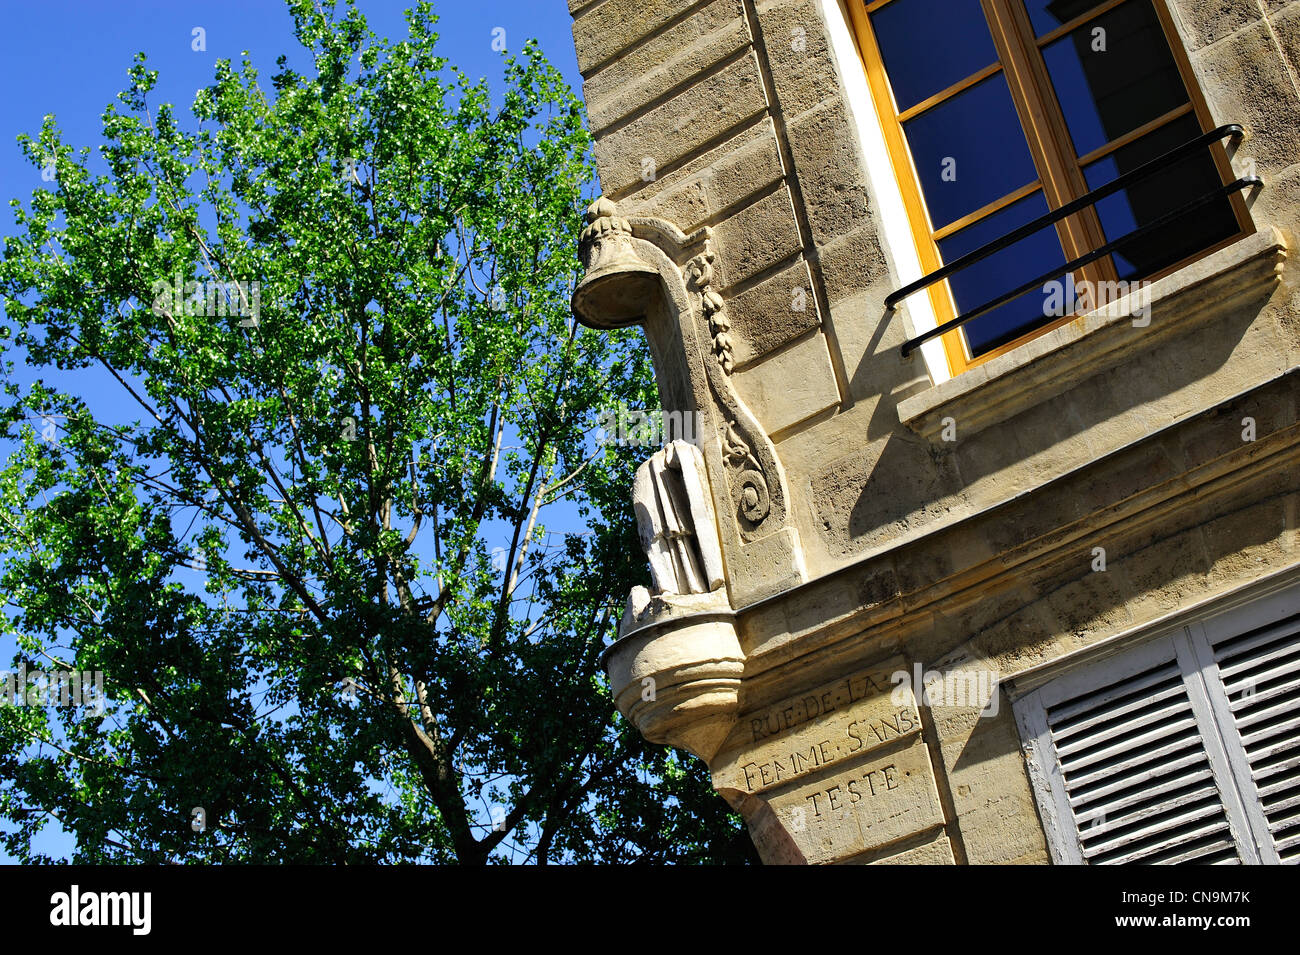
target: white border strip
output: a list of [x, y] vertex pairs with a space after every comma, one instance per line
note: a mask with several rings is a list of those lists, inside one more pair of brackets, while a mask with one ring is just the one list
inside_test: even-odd
[[[911, 228], [864, 72], [843, 0], [816, 0], [827, 27], [832, 54], [836, 62], [846, 101], [856, 128], [867, 171], [869, 193], [875, 207], [885, 254], [901, 284], [907, 284], [923, 276]], [[908, 299], [905, 312], [900, 311], [908, 338], [937, 327], [938, 323], [928, 294], [917, 293]], [[923, 344], [920, 349], [933, 384], [943, 383], [951, 378], [942, 340], [935, 338]]]

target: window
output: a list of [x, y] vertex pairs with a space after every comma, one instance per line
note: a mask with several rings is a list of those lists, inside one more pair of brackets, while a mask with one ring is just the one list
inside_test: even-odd
[[1029, 750], [1036, 792], [1055, 862], [1077, 864], [1300, 863], [1300, 591], [1292, 591], [1192, 623], [1093, 666], [1079, 668], [1046, 684], [1015, 702], [1016, 715]]
[[[922, 264], [927, 273], [1097, 189], [1213, 128], [1162, 0], [850, 0], [849, 9]], [[1243, 200], [1235, 192], [1078, 269], [1057, 298], [1031, 292], [988, 311], [943, 337], [950, 369], [954, 375], [1128, 291], [1131, 283], [1152, 280], [1253, 230]], [[1192, 153], [1159, 175], [1140, 180], [929, 288], [933, 309], [941, 324], [1153, 222], [1235, 178], [1221, 145]]]

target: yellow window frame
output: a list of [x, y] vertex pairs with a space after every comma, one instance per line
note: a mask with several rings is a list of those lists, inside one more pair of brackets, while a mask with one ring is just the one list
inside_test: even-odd
[[[900, 113], [868, 15], [896, 0], [846, 0], [855, 39], [923, 272], [930, 273], [942, 266], [938, 241], [1041, 189], [1051, 210], [1089, 192], [1082, 168], [1188, 114], [1194, 114], [1202, 131], [1214, 129], [1213, 121], [1164, 0], [1151, 0], [1187, 93], [1189, 102], [1077, 159], [1072, 142], [1040, 53], [1044, 46], [1131, 0], [1108, 0], [1040, 37], [1035, 37], [1023, 4], [1013, 0], [980, 0], [993, 37], [998, 61]], [[936, 231], [931, 224], [916, 168], [908, 147], [902, 123], [1000, 71], [1004, 74], [1040, 178]], [[954, 377], [1079, 317], [1071, 314], [1039, 326], [1019, 338], [974, 357], [960, 328], [941, 336], [949, 372]], [[1057, 233], [1068, 260], [1079, 257], [1106, 243], [1097, 213], [1091, 208], [1057, 223]], [[1243, 198], [1236, 192], [1230, 197], [1239, 232], [1142, 280], [1150, 282], [1255, 232]], [[958, 311], [947, 281], [929, 286], [930, 302], [939, 325], [956, 318]], [[1115, 282], [1117, 275], [1109, 255], [1080, 270], [1075, 278], [1092, 282]], [[1222, 145], [1211, 149], [1221, 179], [1226, 183], [1236, 177]]]

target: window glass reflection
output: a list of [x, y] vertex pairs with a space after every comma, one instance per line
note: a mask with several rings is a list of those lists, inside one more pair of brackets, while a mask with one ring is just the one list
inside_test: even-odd
[[894, 0], [871, 15], [871, 20], [899, 110], [903, 111], [994, 63], [998, 57], [979, 0]]
[[1101, 5], [1105, 0], [1024, 0], [1036, 36], [1043, 36]]
[[[1219, 187], [1222, 182], [1208, 149], [1197, 152], [1168, 169], [1098, 202], [1096, 208], [1108, 241], [1115, 240]], [[1113, 256], [1120, 279], [1129, 280], [1151, 275], [1236, 233], [1239, 228], [1229, 200], [1226, 196], [1212, 205], [1197, 210], [1146, 237], [1123, 245]], [[1169, 124], [1084, 169], [1089, 189], [1095, 189], [1200, 135], [1198, 123], [1190, 115]]]
[[942, 227], [1036, 180], [1037, 174], [1003, 74], [999, 73], [906, 122], [904, 127], [934, 228]]
[[[1048, 226], [984, 260], [963, 270], [949, 280], [959, 313], [963, 313], [1007, 292], [1066, 261], [1054, 227]], [[980, 316], [963, 326], [973, 357], [1013, 340], [1056, 316], [1046, 314], [1051, 305], [1045, 292], [1036, 290]], [[1048, 211], [1040, 190], [940, 242], [939, 247], [945, 262], [950, 262], [1008, 233]]]
[[1186, 103], [1187, 94], [1163, 32], [1149, 0], [1134, 0], [1098, 17], [1045, 47], [1042, 52], [1078, 156], [1083, 156]]

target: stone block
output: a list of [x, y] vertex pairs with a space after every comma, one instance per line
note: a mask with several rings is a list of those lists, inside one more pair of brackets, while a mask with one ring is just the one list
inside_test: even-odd
[[727, 313], [731, 320], [735, 360], [738, 367], [743, 367], [819, 326], [819, 311], [807, 263], [801, 260], [778, 274], [728, 299]]
[[648, 183], [724, 134], [759, 116], [767, 106], [756, 58], [752, 53], [714, 73], [710, 74], [629, 123], [595, 139], [595, 149], [603, 187], [607, 194], [620, 196], [640, 184]]
[[[1278, 4], [1276, 11], [1270, 14], [1270, 22], [1274, 34], [1282, 48], [1283, 56], [1294, 77], [1300, 78], [1300, 3]], [[1296, 95], [1300, 99], [1300, 92]]]
[[838, 404], [839, 395], [825, 337], [818, 333], [735, 372], [733, 379], [737, 391], [768, 434], [774, 434]]
[[584, 82], [584, 93], [591, 129], [598, 132], [649, 105], [748, 45], [751, 41], [741, 0], [713, 0], [693, 14], [612, 62]]
[[[949, 461], [935, 457], [927, 446], [904, 435], [895, 434], [829, 462], [812, 476], [813, 495], [819, 506], [818, 527], [830, 553], [848, 557], [886, 539], [894, 539], [915, 526], [934, 519], [949, 509], [943, 500], [956, 489]], [[908, 590], [914, 577], [912, 568], [899, 568], [909, 581], [902, 585]], [[932, 581], [940, 570], [937, 566], [920, 575]]]
[[935, 709], [936, 726], [961, 839], [969, 865], [1008, 863], [1029, 853], [1046, 851], [1045, 840], [1040, 826], [1012, 711], [1004, 699], [995, 714], [985, 711], [983, 715], [971, 708], [947, 706]]
[[1195, 50], [1217, 41], [1259, 21], [1263, 15], [1258, 0], [1174, 0], [1169, 6], [1187, 50]]
[[648, 185], [620, 206], [628, 215], [647, 215], [666, 219], [688, 234], [708, 220], [738, 206], [755, 196], [767, 192], [784, 177], [784, 171], [772, 123], [769, 117]]
[[842, 86], [831, 51], [825, 23], [815, 0], [764, 0], [756, 5], [758, 23], [769, 65], [775, 95], [782, 113], [788, 117], [804, 112], [818, 105]]
[[739, 210], [716, 226], [715, 233], [719, 251], [718, 268], [721, 275], [720, 285], [725, 289], [736, 285], [793, 256], [802, 249], [791, 194], [784, 186], [775, 192]]
[[1267, 24], [1261, 21], [1191, 55], [1191, 61], [1216, 123], [1241, 123], [1248, 133], [1240, 146], [1238, 156], [1255, 159], [1263, 176], [1292, 166], [1300, 152], [1300, 105], [1293, 82]]
[[715, 787], [754, 794], [792, 783], [797, 779], [865, 755], [874, 750], [919, 733], [922, 726], [910, 688], [896, 687], [890, 678], [905, 667], [901, 657], [849, 675], [743, 716], [710, 764]]
[[712, 212], [717, 214], [730, 209], [782, 179], [786, 174], [771, 120], [767, 119], [762, 123], [763, 135], [749, 142], [742, 148], [720, 154], [718, 160], [707, 175], [708, 191]]
[[818, 246], [857, 229], [867, 222], [868, 208], [865, 173], [856, 132], [841, 97], [833, 96], [815, 108], [787, 121], [793, 165], [797, 176], [813, 241]]
[[1043, 598], [1045, 611], [1057, 622], [1059, 632], [1082, 635], [1097, 633], [1118, 632], [1131, 624], [1132, 619], [1126, 608], [1127, 595], [1123, 590], [1120, 580], [1105, 572], [1093, 572], [1091, 550], [1087, 550], [1078, 562], [1077, 569], [1085, 573], [1080, 579], [1048, 591]]
[[926, 743], [919, 740], [886, 755], [873, 755], [852, 766], [782, 790], [766, 800], [807, 861], [813, 864], [832, 862], [853, 854], [881, 848], [944, 822]]
[[[862, 316], [858, 322], [866, 326], [860, 336], [878, 337], [874, 323], [885, 321], [884, 298], [894, 288], [881, 239], [868, 210], [852, 231], [814, 248], [814, 256], [828, 300], [833, 310], [839, 301], [858, 297], [867, 289], [878, 293], [878, 308]], [[882, 343], [901, 345], [906, 338], [902, 322], [896, 314], [884, 332]]]
[[955, 861], [950, 840], [945, 833], [940, 830], [930, 839], [897, 852], [885, 851], [869, 856], [869, 861], [864, 864], [877, 865], [954, 865]]
[[[698, 0], [604, 0], [604, 2], [588, 7], [578, 15], [574, 22], [573, 33], [580, 71], [586, 75], [620, 54], [659, 31], [695, 4]], [[570, 11], [574, 10], [571, 0]]]

